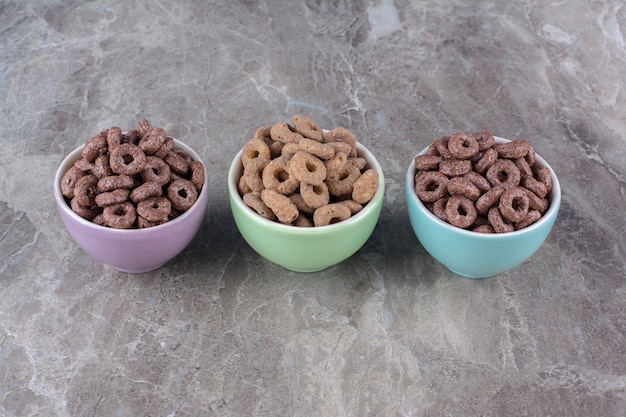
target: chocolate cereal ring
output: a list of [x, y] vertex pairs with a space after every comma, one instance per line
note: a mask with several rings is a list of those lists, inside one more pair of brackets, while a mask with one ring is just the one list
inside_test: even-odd
[[145, 168], [140, 172], [141, 176], [145, 182], [155, 182], [161, 185], [165, 185], [169, 182], [170, 178], [171, 171], [170, 167], [166, 162], [159, 158], [155, 156], [147, 156], [146, 161]]
[[95, 198], [98, 193], [97, 182], [98, 184], [98, 178], [91, 174], [82, 177], [77, 180], [74, 189], [74, 199], [76, 199], [77, 203], [85, 207], [89, 207], [95, 205]]
[[505, 187], [501, 185], [496, 185], [486, 192], [480, 196], [476, 202], [476, 208], [479, 215], [487, 215], [490, 208], [498, 205], [499, 199], [501, 195], [504, 191]]
[[498, 207], [490, 207], [488, 214], [488, 218], [491, 225], [496, 233], [505, 233], [514, 231], [514, 226], [507, 220], [503, 218]]
[[546, 212], [549, 207], [550, 203], [548, 199], [542, 198], [537, 195], [532, 191], [526, 188], [522, 187], [522, 188], [526, 193], [529, 199], [529, 206], [530, 210], [536, 210], [543, 214]]
[[285, 195], [288, 195], [294, 192], [299, 187], [300, 183], [290, 172], [290, 160], [283, 156], [271, 160], [263, 170], [262, 175], [262, 181], [265, 189], [270, 189]]
[[137, 214], [150, 222], [161, 223], [167, 221], [171, 211], [171, 203], [166, 197], [151, 197], [142, 201], [137, 204]]
[[70, 200], [70, 206], [73, 211], [81, 217], [87, 220], [91, 220], [101, 213], [101, 208], [95, 205], [91, 206], [85, 206], [81, 205], [75, 197]]
[[313, 217], [313, 222], [316, 227], [330, 225], [344, 220], [350, 217], [351, 215], [350, 209], [345, 205], [338, 203], [333, 203], [321, 207], [315, 210]]
[[292, 118], [292, 122], [294, 126], [295, 131], [303, 136], [303, 137], [311, 139], [320, 143], [323, 139], [323, 131], [312, 119], [307, 116], [303, 115], [297, 115]]
[[537, 221], [542, 217], [542, 213], [540, 211], [536, 210], [529, 210], [527, 216], [521, 221], [515, 224], [515, 229], [518, 230], [525, 228], [529, 226]]
[[446, 221], [455, 226], [464, 229], [470, 227], [474, 222], [477, 216], [477, 212], [473, 202], [467, 197], [460, 195], [452, 195], [448, 200], [445, 206], [445, 211]]
[[470, 160], [449, 159], [445, 159], [440, 162], [439, 167], [440, 172], [450, 177], [461, 176], [471, 171], [472, 169], [472, 164]]
[[61, 192], [64, 197], [70, 198], [74, 198], [74, 190], [76, 183], [80, 178], [84, 176], [81, 170], [73, 166], [65, 172], [61, 180], [60, 186]]
[[516, 223], [525, 219], [529, 210], [529, 199], [526, 193], [522, 189], [521, 187], [513, 187], [504, 191], [500, 197], [498, 208], [502, 216], [511, 222]]
[[104, 177], [98, 180], [97, 187], [99, 192], [106, 192], [118, 189], [129, 189], [133, 188], [134, 184], [133, 178], [124, 174], [119, 175], [113, 175]]
[[433, 155], [417, 155], [414, 160], [414, 165], [417, 170], [426, 171], [437, 170], [439, 169], [439, 165], [442, 160], [441, 156]]
[[278, 219], [278, 221], [285, 224], [289, 224], [296, 220], [299, 214], [299, 212], [295, 204], [286, 196], [270, 189], [264, 189], [261, 193], [261, 199], [274, 213]]
[[473, 138], [474, 137], [478, 143], [479, 151], [484, 151], [492, 147], [495, 143], [495, 139], [491, 132], [485, 131], [481, 131], [473, 134]]
[[326, 168], [323, 162], [316, 156], [304, 151], [298, 151], [292, 156], [289, 166], [289, 173], [295, 177], [298, 181], [314, 185], [319, 185], [325, 181], [327, 173]]
[[449, 181], [448, 177], [444, 174], [438, 171], [424, 171], [422, 172], [418, 172], [415, 177], [415, 192], [420, 200], [427, 203], [434, 202], [447, 195], [447, 185]]
[[447, 217], [445, 211], [447, 203], [449, 198], [447, 197], [443, 197], [434, 202], [432, 209], [433, 214], [443, 221], [447, 221]]
[[520, 171], [521, 176], [522, 180], [526, 177], [532, 177], [533, 175], [533, 171], [531, 166], [525, 158], [519, 158], [514, 160], [514, 162], [517, 167]]
[[146, 160], [146, 155], [138, 146], [125, 143], [113, 149], [110, 153], [109, 163], [112, 171], [117, 174], [125, 174], [131, 176], [139, 173], [145, 168]]
[[448, 149], [452, 155], [453, 158], [462, 160], [469, 159], [478, 153], [479, 149], [479, 145], [476, 139], [471, 135], [459, 132], [452, 135], [448, 141]]
[[481, 224], [483, 225], [474, 226], [476, 227], [472, 228], [472, 231], [479, 233], [481, 233], [492, 234], [496, 232], [490, 224]]
[[142, 137], [138, 144], [138, 147], [143, 150], [146, 155], [152, 155], [159, 151], [159, 150], [164, 144], [167, 138], [167, 135], [164, 129], [160, 128], [156, 128], [147, 134]]
[[135, 203], [140, 202], [152, 197], [158, 197], [162, 195], [162, 186], [156, 182], [151, 182], [149, 181], [144, 183], [132, 190], [130, 194], [130, 199]]
[[444, 136], [439, 139], [433, 143], [435, 154], [440, 156], [444, 159], [451, 159], [453, 158], [452, 153], [449, 151], [448, 147], [448, 143], [450, 138], [449, 136]]
[[508, 159], [499, 159], [486, 172], [485, 176], [492, 186], [501, 185], [507, 188], [513, 187], [519, 185], [521, 180], [521, 175], [520, 171], [514, 163], [514, 162]]
[[119, 229], [128, 229], [133, 226], [137, 218], [136, 210], [133, 204], [127, 201], [123, 203], [112, 205], [105, 207], [102, 214], [104, 222], [108, 227]]
[[83, 174], [84, 175], [93, 174], [93, 172], [95, 168], [95, 162], [90, 162], [85, 159], [86, 158], [82, 158], [74, 162], [73, 166], [80, 170]]
[[136, 130], [139, 134], [142, 137], [147, 136], [153, 129], [153, 128], [147, 119], [142, 119], [138, 121]]
[[196, 202], [198, 195], [198, 191], [192, 182], [183, 178], [179, 178], [172, 182], [167, 189], [167, 197], [170, 201], [173, 208], [177, 210], [186, 211]]
[[454, 177], [449, 180], [447, 185], [447, 189], [450, 195], [462, 195], [468, 198], [473, 201], [476, 201], [481, 195], [481, 190], [469, 180], [463, 177]]
[[302, 198], [306, 205], [314, 209], [316, 209], [329, 203], [330, 196], [329, 191], [327, 185], [323, 182], [319, 184], [315, 185], [307, 183], [301, 182], [300, 187], [300, 194]]
[[498, 159], [498, 153], [492, 148], [490, 148], [485, 151], [483, 156], [479, 160], [475, 162], [473, 166], [475, 171], [482, 174], [486, 172], [489, 168], [495, 164]]
[[535, 165], [535, 176], [539, 182], [543, 184], [546, 189], [546, 194], [550, 192], [552, 189], [553, 184], [550, 170], [546, 166], [540, 165]]
[[364, 172], [361, 175], [354, 184], [352, 194], [352, 199], [360, 204], [365, 204], [370, 201], [376, 192], [378, 184], [379, 178], [378, 172], [374, 169], [369, 169]]
[[93, 164], [92, 172], [96, 177], [101, 178], [108, 176], [113, 174], [109, 164], [109, 157], [106, 155], [101, 155], [96, 158]]
[[487, 192], [491, 189], [491, 185], [487, 179], [481, 175], [474, 171], [464, 174], [462, 178], [469, 180], [473, 184], [483, 193]]
[[105, 192], [100, 193], [95, 196], [95, 202], [98, 206], [103, 207], [116, 204], [122, 203], [128, 200], [130, 194], [130, 190], [126, 189], [116, 189], [116, 190]]
[[529, 144], [527, 141], [518, 139], [510, 142], [498, 144], [494, 145], [494, 149], [497, 151], [500, 158], [509, 159], [516, 159], [525, 157], [528, 154]]
[[99, 133], [95, 136], [88, 140], [85, 144], [81, 152], [84, 159], [89, 162], [93, 163], [98, 156], [103, 155], [107, 153], [107, 130], [106, 130]]
[[117, 127], [112, 127], [108, 129], [106, 139], [108, 151], [110, 152], [122, 143], [122, 139], [123, 135], [121, 128]]
[[183, 155], [178, 152], [174, 148], [168, 152], [164, 158], [165, 163], [169, 166], [172, 172], [178, 175], [183, 176], [187, 174], [189, 169], [189, 164], [187, 160]]
[[274, 213], [261, 199], [259, 194], [250, 192], [244, 195], [243, 198], [244, 203], [258, 214], [263, 217], [269, 220], [273, 221], [277, 218]]
[[191, 181], [199, 192], [200, 192], [204, 185], [205, 179], [205, 175], [204, 166], [201, 162], [197, 161], [193, 161], [190, 163], [191, 177]]

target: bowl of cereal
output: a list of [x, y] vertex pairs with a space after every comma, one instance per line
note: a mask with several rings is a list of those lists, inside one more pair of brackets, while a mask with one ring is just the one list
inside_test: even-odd
[[303, 272], [320, 271], [345, 260], [358, 251], [370, 237], [378, 221], [383, 203], [384, 179], [382, 168], [373, 154], [364, 146], [357, 142], [351, 131], [340, 127], [328, 131], [320, 129], [307, 116], [294, 116], [293, 127], [283, 122], [261, 127], [236, 155], [231, 163], [228, 176], [228, 187], [231, 210], [237, 227], [245, 241], [259, 254], [270, 261], [292, 271]]
[[420, 243], [430, 255], [454, 273], [469, 278], [486, 278], [514, 268], [531, 257], [541, 246], [551, 231], [560, 208], [561, 188], [555, 172], [526, 140], [509, 140], [493, 136], [489, 131], [472, 134], [459, 132], [449, 137], [442, 137], [420, 152], [411, 162], [406, 172], [405, 185], [407, 208], [411, 225]]
[[91, 257], [120, 271], [132, 273], [143, 273], [159, 268], [184, 250], [195, 236], [205, 216], [209, 197], [209, 181], [205, 166], [198, 154], [186, 144], [165, 134], [162, 128], [153, 128], [145, 119], [138, 123], [136, 131], [123, 132], [116, 126], [99, 133], [65, 157], [56, 172], [53, 190], [58, 210], [67, 230], [76, 243]]

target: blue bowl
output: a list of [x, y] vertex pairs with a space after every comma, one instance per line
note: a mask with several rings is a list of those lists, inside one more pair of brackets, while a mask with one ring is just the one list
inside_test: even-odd
[[[406, 172], [405, 189], [407, 208], [411, 225], [419, 241], [428, 253], [451, 271], [461, 276], [471, 278], [486, 278], [514, 268], [531, 257], [541, 246], [549, 234], [555, 222], [561, 204], [561, 189], [556, 174], [543, 158], [536, 154], [536, 161], [550, 169], [553, 185], [549, 198], [551, 202], [550, 207], [539, 221], [523, 229], [508, 233], [487, 234], [470, 231], [456, 227], [439, 219], [421, 202], [414, 191], [416, 171], [413, 158]], [[495, 137], [497, 143], [509, 142], [509, 140]], [[427, 148], [417, 155], [425, 154]]]

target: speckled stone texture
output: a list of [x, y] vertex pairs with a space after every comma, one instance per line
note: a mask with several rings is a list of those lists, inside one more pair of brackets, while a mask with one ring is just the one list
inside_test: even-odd
[[[626, 416], [626, 95], [626, 7], [622, 1], [464, 1], [460, 0], [294, 1], [74, 1], [0, 2], [0, 416]], [[379, 159], [386, 174], [385, 206], [372, 237], [355, 256], [320, 273], [291, 273], [257, 256], [237, 232], [228, 204], [226, 176], [231, 159], [258, 126], [292, 118], [305, 113], [325, 128], [348, 126]], [[539, 252], [515, 269], [486, 280], [458, 278], [429, 256], [410, 230], [403, 192], [405, 170], [417, 152], [443, 134], [489, 130], [501, 138], [527, 138], [558, 173], [563, 190], [562, 208], [553, 230]], [[54, 206], [52, 183], [56, 168], [70, 151], [101, 130], [115, 125], [130, 130], [143, 117], [192, 146], [207, 161], [212, 195], [203, 227], [185, 251], [159, 270], [139, 275], [122, 274], [89, 258], [69, 237]]]

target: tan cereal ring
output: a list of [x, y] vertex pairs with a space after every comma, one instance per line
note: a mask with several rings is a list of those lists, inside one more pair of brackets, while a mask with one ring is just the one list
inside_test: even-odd
[[279, 193], [273, 190], [265, 189], [261, 193], [261, 199], [274, 213], [278, 219], [278, 221], [285, 224], [289, 224], [296, 220], [299, 214], [299, 211], [295, 204], [285, 195]]
[[352, 149], [351, 145], [345, 142], [341, 142], [338, 141], [334, 142], [325, 142], [328, 146], [332, 147], [335, 153], [336, 154], [340, 152], [344, 153], [348, 156], [352, 153]]
[[327, 170], [323, 162], [316, 156], [304, 151], [298, 151], [292, 157], [289, 164], [289, 173], [299, 181], [313, 185], [318, 185], [323, 183], [326, 178]]
[[453, 134], [448, 141], [448, 149], [454, 159], [469, 159], [478, 153], [479, 149], [479, 145], [477, 141], [474, 136], [462, 132], [458, 132]]
[[260, 139], [267, 142], [272, 140], [271, 135], [271, 126], [265, 125], [256, 129], [254, 135], [253, 134], [253, 139]]
[[130, 199], [135, 203], [140, 202], [152, 197], [160, 197], [162, 194], [162, 186], [158, 183], [149, 181], [145, 182], [134, 189], [132, 191], [130, 194]]
[[146, 160], [146, 154], [137, 146], [126, 143], [120, 145], [111, 151], [109, 161], [112, 171], [117, 174], [125, 174], [131, 176], [139, 173], [145, 168]]
[[351, 199], [347, 199], [345, 200], [341, 200], [336, 203], [338, 204], [342, 204], [349, 208], [349, 209], [352, 214], [353, 215], [357, 213], [363, 209], [363, 205]]
[[328, 177], [325, 182], [329, 189], [329, 193], [333, 196], [340, 196], [351, 195], [353, 190], [354, 184], [361, 175], [361, 172], [357, 165], [353, 163], [347, 163], [352, 160], [349, 159], [337, 176]]
[[269, 220], [273, 221], [277, 218], [274, 213], [261, 199], [259, 193], [255, 193], [251, 192], [244, 195], [243, 198], [244, 203], [258, 214], [263, 217]]
[[84, 176], [83, 172], [74, 166], [72, 166], [66, 171], [61, 180], [60, 185], [61, 192], [64, 197], [70, 198], [74, 198], [74, 190], [76, 183], [80, 178]]
[[470, 160], [449, 159], [445, 159], [440, 162], [439, 167], [439, 171], [446, 175], [450, 177], [461, 176], [471, 171], [472, 169], [472, 164]]
[[107, 226], [118, 229], [129, 229], [134, 225], [137, 218], [136, 210], [133, 204], [129, 201], [122, 203], [108, 206], [103, 209], [103, 216], [104, 222]]
[[324, 162], [327, 172], [327, 178], [338, 178], [341, 172], [344, 168], [348, 159], [348, 155], [342, 151], [337, 151], [332, 158]]
[[351, 212], [349, 208], [345, 205], [338, 203], [333, 203], [321, 207], [315, 210], [313, 217], [313, 222], [316, 227], [324, 226], [340, 222], [347, 219], [351, 216]]
[[293, 223], [294, 226], [301, 227], [314, 227], [313, 221], [306, 215], [301, 212], [294, 222]]
[[487, 171], [485, 176], [492, 186], [498, 185], [502, 185], [506, 188], [513, 187], [519, 185], [521, 180], [521, 174], [514, 162], [508, 159], [498, 159]]
[[166, 197], [151, 197], [141, 201], [137, 205], [137, 214], [150, 222], [162, 223], [167, 221], [171, 212], [171, 203]]
[[473, 202], [467, 197], [460, 195], [454, 195], [449, 197], [445, 207], [446, 221], [457, 227], [465, 229], [471, 226], [474, 222], [477, 216], [477, 212]]
[[155, 156], [146, 156], [146, 163], [145, 167], [140, 174], [144, 181], [145, 182], [155, 182], [161, 185], [165, 185], [169, 183], [171, 171], [170, 166], [166, 162], [159, 158]]
[[312, 207], [307, 204], [304, 200], [301, 194], [296, 192], [296, 193], [291, 194], [288, 196], [290, 199], [296, 206], [301, 213], [312, 214], [315, 210], [316, 209]]
[[95, 196], [95, 202], [99, 207], [104, 207], [125, 202], [128, 200], [130, 193], [130, 189], [116, 189], [116, 190], [100, 193]]
[[271, 154], [269, 145], [263, 139], [257, 138], [253, 138], [246, 142], [243, 147], [241, 159], [244, 167], [249, 163], [256, 160], [260, 158], [269, 161], [271, 158]]
[[86, 207], [92, 207], [95, 203], [95, 198], [98, 193], [97, 182], [98, 184], [98, 178], [94, 175], [90, 174], [82, 177], [77, 180], [74, 189], [74, 197], [79, 205]]
[[460, 195], [464, 196], [468, 198], [472, 201], [476, 201], [481, 195], [481, 190], [469, 180], [463, 177], [452, 177], [449, 181], [447, 185], [447, 190], [450, 195]]
[[521, 187], [513, 187], [506, 190], [501, 194], [498, 207], [500, 212], [503, 217], [513, 223], [520, 222], [525, 219], [528, 214], [529, 208], [529, 199], [527, 195]]
[[444, 174], [438, 171], [421, 171], [416, 174], [415, 179], [415, 190], [416, 194], [421, 201], [428, 203], [434, 202], [446, 196], [447, 194], [447, 185], [449, 181], [448, 177]]
[[371, 200], [378, 188], [379, 175], [375, 169], [370, 168], [362, 173], [361, 175], [354, 184], [352, 194], [352, 199], [360, 204], [365, 204]]
[[167, 189], [167, 197], [170, 201], [173, 208], [177, 210], [184, 211], [188, 210], [196, 201], [198, 196], [198, 192], [191, 181], [181, 178], [172, 182]]
[[298, 142], [304, 137], [298, 133], [293, 131], [291, 127], [287, 123], [283, 122], [277, 122], [271, 127], [270, 132], [271, 138], [276, 141], [284, 143]]
[[334, 156], [335, 152], [334, 148], [328, 144], [322, 143], [312, 139], [304, 138], [298, 143], [299, 149], [314, 155], [323, 160], [328, 160]]
[[323, 142], [327, 143], [334, 142], [342, 142], [346, 143], [350, 146], [351, 150], [348, 156], [351, 157], [357, 157], [357, 143], [356, 136], [349, 130], [345, 128], [341, 127], [337, 127], [325, 133], [323, 140]]
[[[289, 142], [291, 143], [285, 143], [281, 148], [281, 150], [280, 155], [290, 159], [294, 154], [300, 150], [298, 143], [294, 142]], [[279, 143], [281, 142], [276, 142]]]
[[514, 226], [507, 220], [503, 218], [498, 207], [490, 207], [488, 214], [488, 218], [491, 225], [496, 233], [505, 233], [514, 231]]
[[300, 194], [305, 204], [311, 208], [316, 209], [329, 203], [330, 197], [329, 191], [327, 185], [323, 182], [319, 184], [315, 185], [310, 184], [301, 182], [300, 187]]
[[292, 122], [294, 126], [295, 131], [300, 134], [305, 138], [308, 138], [315, 141], [320, 142], [323, 140], [323, 131], [312, 119], [307, 116], [303, 115], [297, 115], [292, 118]]
[[288, 195], [294, 192], [298, 189], [300, 182], [290, 172], [290, 161], [288, 158], [281, 156], [270, 161], [263, 170], [262, 175], [262, 181], [265, 189], [270, 189], [282, 194]]

